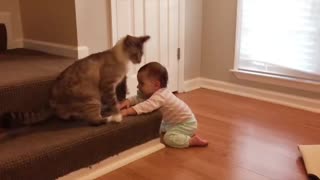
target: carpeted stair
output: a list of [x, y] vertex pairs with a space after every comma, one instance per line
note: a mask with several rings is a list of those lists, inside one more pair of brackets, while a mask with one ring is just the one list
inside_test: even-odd
[[[25, 114], [32, 114], [39, 111], [43, 108], [48, 105], [48, 100], [50, 89], [58, 74], [76, 60], [32, 50], [24, 49], [20, 49], [6, 50], [6, 46], [1, 44], [6, 38], [6, 33], [4, 25], [0, 24], [0, 67], [0, 180], [27, 179], [40, 180], [50, 179], [54, 179], [81, 168], [87, 167], [102, 160], [119, 153], [125, 150], [144, 143], [159, 136], [158, 131], [161, 120], [161, 115], [158, 111], [142, 116], [134, 116], [125, 118], [123, 122], [119, 124], [107, 124], [95, 127], [89, 126], [85, 121], [77, 121], [67, 122], [54, 118], [45, 121], [34, 123], [18, 122], [14, 121], [6, 116], [12, 112], [21, 112]], [[124, 97], [125, 90], [118, 91], [118, 97]]]

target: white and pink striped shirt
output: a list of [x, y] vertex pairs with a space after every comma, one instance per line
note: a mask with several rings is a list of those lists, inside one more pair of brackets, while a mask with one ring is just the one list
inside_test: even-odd
[[161, 112], [163, 116], [163, 121], [167, 123], [172, 123], [174, 124], [184, 122], [193, 118], [194, 116], [191, 110], [188, 106], [188, 105], [174, 95], [171, 91], [166, 88], [162, 88], [157, 91], [149, 98], [145, 100], [142, 99], [137, 96], [132, 97], [128, 99], [131, 105], [135, 105], [132, 108], [138, 113], [136, 114], [141, 114], [151, 112], [157, 109], [159, 109]]

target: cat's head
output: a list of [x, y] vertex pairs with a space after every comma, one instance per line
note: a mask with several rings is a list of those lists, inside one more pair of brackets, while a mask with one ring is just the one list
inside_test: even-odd
[[123, 45], [124, 50], [128, 55], [129, 59], [131, 60], [133, 64], [137, 64], [140, 63], [143, 55], [143, 47], [145, 42], [149, 39], [150, 39], [150, 36], [142, 36], [138, 37], [127, 35], [124, 40], [124, 47]]

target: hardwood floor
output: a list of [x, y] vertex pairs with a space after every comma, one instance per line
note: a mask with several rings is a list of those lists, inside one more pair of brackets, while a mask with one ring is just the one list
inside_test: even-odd
[[182, 99], [192, 108], [199, 122], [199, 135], [209, 140], [209, 146], [205, 148], [201, 148], [177, 149], [167, 148], [103, 176], [98, 180], [107, 180], [111, 179], [122, 180], [132, 179], [143, 180], [192, 180], [196, 179], [225, 180], [267, 180], [271, 179], [284, 180], [307, 180], [297, 144], [320, 144], [320, 114], [313, 113], [252, 99], [204, 89], [200, 89], [194, 91], [177, 95]]

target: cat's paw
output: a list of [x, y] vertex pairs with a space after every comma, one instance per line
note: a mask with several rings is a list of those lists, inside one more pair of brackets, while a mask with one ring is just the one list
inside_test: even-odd
[[121, 114], [120, 113], [118, 114], [112, 115], [108, 117], [107, 118], [107, 122], [115, 122], [120, 123], [121, 122], [123, 118]]

